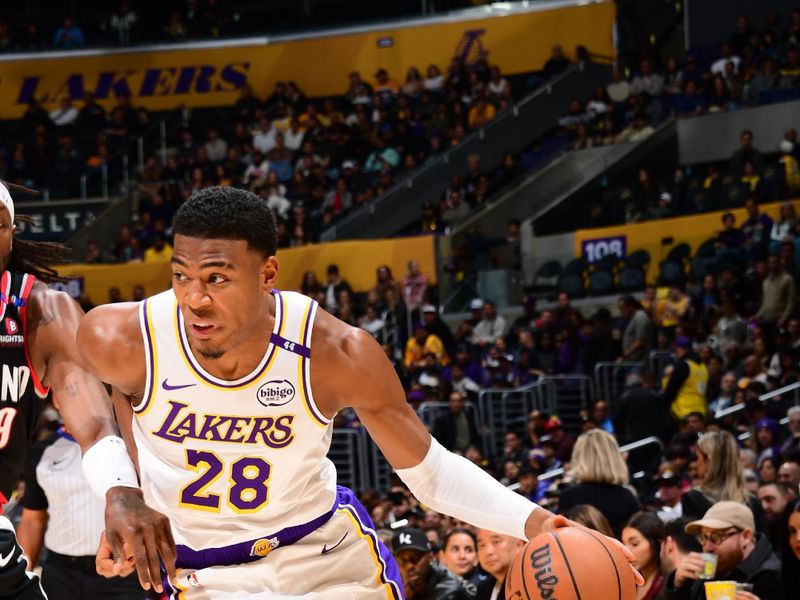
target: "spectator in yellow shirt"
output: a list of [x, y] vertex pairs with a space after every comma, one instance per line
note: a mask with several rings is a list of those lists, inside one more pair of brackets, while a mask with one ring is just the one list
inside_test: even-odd
[[780, 144], [780, 148], [782, 155], [778, 162], [782, 177], [783, 185], [783, 192], [788, 195], [796, 194], [800, 189], [800, 167], [797, 160], [793, 155], [794, 149], [794, 144], [789, 140], [783, 140]]
[[486, 97], [479, 96], [475, 101], [468, 114], [468, 124], [471, 129], [475, 129], [485, 125], [493, 119], [494, 119], [496, 112], [494, 105], [486, 101]]
[[414, 336], [407, 341], [405, 349], [404, 360], [404, 365], [407, 371], [413, 373], [424, 365], [424, 356], [428, 353], [432, 353], [436, 356], [438, 364], [446, 367], [449, 363], [449, 358], [445, 350], [442, 340], [434, 334], [430, 334], [422, 324], [418, 324], [414, 330]]
[[376, 82], [374, 88], [374, 93], [382, 99], [385, 103], [392, 104], [400, 92], [400, 87], [396, 81], [390, 78], [386, 69], [380, 68], [375, 74]]
[[675, 331], [680, 321], [688, 309], [690, 304], [690, 299], [683, 291], [680, 286], [671, 286], [667, 297], [659, 301], [657, 306], [655, 319], [661, 330], [670, 340], [674, 338]]
[[144, 252], [144, 263], [150, 263], [167, 262], [171, 260], [173, 253], [173, 247], [161, 236], [157, 236], [153, 245]]

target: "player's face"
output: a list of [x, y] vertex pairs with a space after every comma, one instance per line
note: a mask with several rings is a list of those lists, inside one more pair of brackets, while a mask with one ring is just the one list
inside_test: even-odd
[[6, 268], [10, 259], [14, 229], [9, 212], [5, 206], [0, 205], [0, 265], [4, 269]]
[[176, 235], [172, 261], [173, 273], [173, 288], [184, 318], [187, 337], [193, 350], [208, 359], [218, 358], [234, 347], [243, 351], [265, 344], [265, 323], [269, 321], [269, 306], [268, 297], [277, 277], [278, 265], [275, 257], [265, 258], [261, 252], [249, 248], [245, 240], [206, 239]]

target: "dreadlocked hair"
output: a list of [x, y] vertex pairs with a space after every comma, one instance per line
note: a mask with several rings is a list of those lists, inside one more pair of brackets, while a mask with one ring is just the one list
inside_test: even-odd
[[[28, 273], [45, 283], [58, 282], [66, 282], [67, 278], [60, 276], [53, 265], [64, 264], [68, 262], [71, 251], [68, 247], [60, 243], [28, 240], [14, 237], [11, 254], [7, 268], [10, 270]], [[3, 181], [2, 183], [11, 191], [34, 195], [39, 193], [27, 187]], [[36, 225], [34, 219], [28, 215], [16, 214], [14, 219], [15, 223], [23, 223], [29, 225]]]

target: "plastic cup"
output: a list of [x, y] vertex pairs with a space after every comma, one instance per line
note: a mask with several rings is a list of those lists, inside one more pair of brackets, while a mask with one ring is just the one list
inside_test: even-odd
[[705, 588], [706, 600], [735, 600], [736, 592], [736, 582], [730, 581], [706, 581], [704, 584]]
[[703, 562], [703, 570], [698, 574], [698, 578], [702, 580], [712, 580], [716, 574], [718, 556], [713, 553], [702, 553], [701, 555]]

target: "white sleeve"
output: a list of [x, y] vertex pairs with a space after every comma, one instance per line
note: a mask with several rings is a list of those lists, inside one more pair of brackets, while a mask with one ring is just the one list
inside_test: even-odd
[[457, 518], [475, 526], [526, 540], [525, 525], [531, 513], [540, 506], [505, 487], [487, 473], [465, 458], [447, 451], [432, 437], [431, 446], [423, 461], [415, 467], [397, 470], [397, 474], [415, 496], [425, 505], [437, 511]]
[[119, 486], [137, 488], [139, 487], [136, 470], [128, 453], [124, 440], [118, 436], [106, 436], [97, 442], [84, 453], [82, 463], [83, 470], [90, 487], [99, 498], [105, 501], [106, 493], [110, 488]]

